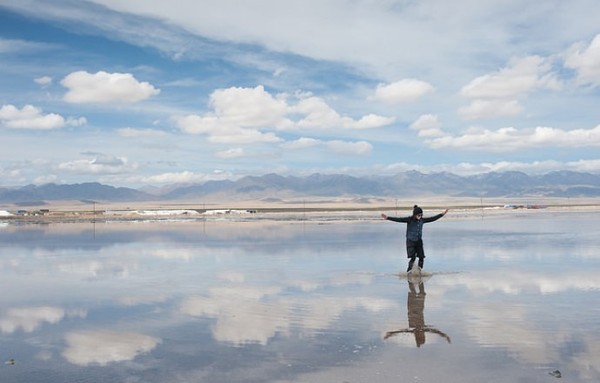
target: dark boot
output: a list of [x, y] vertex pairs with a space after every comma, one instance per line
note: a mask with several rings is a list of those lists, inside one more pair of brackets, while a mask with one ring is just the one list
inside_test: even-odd
[[415, 260], [415, 258], [410, 258], [409, 264], [408, 265], [407, 272], [411, 271], [412, 268], [414, 264]]

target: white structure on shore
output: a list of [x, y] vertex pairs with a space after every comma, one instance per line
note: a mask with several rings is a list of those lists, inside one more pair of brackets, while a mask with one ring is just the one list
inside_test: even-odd
[[206, 215], [216, 215], [235, 214], [239, 214], [237, 215], [244, 214], [248, 214], [252, 212], [247, 210], [226, 209], [222, 209], [220, 210], [208, 210], [203, 214]]

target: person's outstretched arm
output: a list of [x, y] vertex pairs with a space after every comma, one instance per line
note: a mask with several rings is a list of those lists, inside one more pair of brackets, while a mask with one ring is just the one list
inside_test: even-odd
[[444, 212], [431, 217], [424, 217], [423, 220], [424, 223], [432, 222], [437, 220], [441, 218], [445, 215], [446, 215], [449, 210], [450, 209], [445, 209], [445, 211]]
[[397, 222], [407, 223], [411, 217], [392, 217], [385, 215], [387, 214], [382, 213], [381, 216], [384, 220], [388, 220], [392, 221]]

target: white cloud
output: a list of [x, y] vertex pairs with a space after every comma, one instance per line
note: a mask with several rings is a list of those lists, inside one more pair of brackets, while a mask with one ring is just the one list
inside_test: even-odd
[[461, 136], [444, 135], [427, 141], [430, 147], [437, 149], [446, 148], [480, 150], [499, 152], [506, 152], [539, 147], [600, 147], [600, 124], [592, 129], [576, 129], [568, 131], [550, 127], [537, 127], [532, 129], [520, 130], [510, 127], [501, 128], [496, 130], [480, 129], [473, 129]]
[[[261, 298], [265, 299], [277, 293], [277, 289], [271, 288], [263, 290], [258, 288], [246, 286], [237, 286], [233, 288], [212, 288], [210, 297], [192, 297], [183, 301], [180, 309], [182, 313], [192, 316], [207, 316], [216, 318], [217, 322], [212, 328], [214, 339], [223, 342], [227, 342], [238, 345], [250, 343], [266, 344], [276, 333], [288, 331], [290, 324], [288, 306], [282, 302], [273, 303], [261, 301]], [[260, 314], [265, 312], [270, 312], [269, 317]]]
[[[245, 275], [237, 274], [232, 277], [228, 275], [226, 281], [228, 287], [213, 287], [207, 296], [196, 296], [185, 299], [180, 306], [180, 312], [192, 316], [215, 318], [216, 322], [212, 328], [214, 339], [238, 345], [250, 343], [266, 344], [278, 333], [285, 334], [293, 327], [299, 327], [303, 334], [308, 334], [331, 326], [347, 311], [362, 309], [375, 313], [397, 308], [396, 302], [389, 300], [363, 296], [351, 297], [323, 297], [308, 295], [312, 299], [299, 299], [286, 297], [281, 287], [273, 286], [255, 286], [243, 283]], [[345, 279], [325, 285], [328, 286], [338, 286], [342, 288], [346, 285], [356, 283], [356, 280]], [[289, 314], [299, 308], [308, 314], [298, 318], [292, 318]], [[304, 282], [296, 281], [291, 285], [298, 287], [305, 285], [316, 286], [313, 281]], [[263, 313], [270, 313], [266, 317]]]
[[[497, 2], [452, 4], [438, 1], [403, 2], [362, 0], [356, 1], [311, 1], [307, 3], [294, 3], [282, 8], [277, 0], [262, 1], [258, 4], [227, 1], [209, 3], [185, 0], [177, 7], [170, 7], [161, 1], [127, 2], [116, 0], [93, 0], [119, 12], [155, 17], [197, 35], [220, 41], [259, 45], [271, 51], [290, 52], [315, 59], [346, 63], [365, 72], [376, 73], [382, 78], [398, 78], [401, 74], [428, 71], [435, 67], [447, 74], [446, 68], [458, 67], [471, 68], [479, 62], [503, 55], [518, 49], [533, 52], [555, 49], [576, 36], [583, 36], [597, 30], [596, 14], [592, 12], [588, 1], [571, 1], [568, 6], [543, 6], [536, 2], [524, 4], [514, 0]], [[118, 30], [112, 22], [102, 20], [103, 24], [91, 18], [95, 24], [111, 33], [116, 33], [133, 41], [136, 36], [155, 36], [155, 31], [143, 23], [136, 30]], [[158, 46], [171, 52], [178, 50], [188, 53], [190, 43], [183, 39], [175, 40], [179, 46], [164, 47], [164, 38], [143, 39], [143, 44]], [[314, 37], [313, 30], [319, 30], [318, 37]], [[523, 25], [527, 26], [525, 34]]]
[[106, 103], [129, 102], [138, 102], [159, 94], [160, 90], [155, 88], [149, 82], [140, 82], [132, 75], [128, 73], [109, 73], [102, 71], [92, 74], [85, 71], [77, 71], [68, 75], [61, 81], [61, 85], [69, 89], [64, 96], [64, 100], [71, 103]]
[[128, 159], [125, 157], [115, 157], [99, 156], [92, 159], [84, 159], [65, 162], [58, 164], [57, 168], [62, 171], [80, 174], [117, 174], [125, 172], [131, 172], [137, 168], [137, 164], [130, 164]]
[[265, 90], [263, 86], [259, 85], [254, 88], [248, 88], [234, 87], [216, 90], [211, 94], [210, 103], [215, 115], [218, 116], [222, 123], [226, 123], [231, 126], [238, 127], [263, 127], [267, 126], [278, 127], [284, 127], [291, 122], [285, 118], [287, 111], [287, 105], [284, 98], [275, 98]]
[[4, 316], [0, 318], [0, 328], [3, 333], [12, 333], [20, 328], [25, 332], [29, 333], [35, 330], [44, 322], [53, 324], [59, 322], [65, 315], [64, 310], [56, 307], [38, 307], [34, 308], [9, 309]]
[[50, 49], [54, 47], [52, 44], [43, 43], [21, 40], [10, 39], [6, 39], [0, 38], [0, 53], [20, 53], [37, 52]]
[[66, 316], [72, 316], [85, 317], [86, 311], [70, 311], [68, 312], [61, 308], [49, 306], [14, 308], [7, 310], [5, 314], [0, 319], [0, 330], [4, 333], [13, 333], [19, 329], [27, 333], [31, 333], [41, 326], [44, 322], [52, 324], [58, 323]]
[[263, 142], [278, 142], [282, 140], [273, 133], [263, 133], [257, 129], [253, 129], [229, 126], [227, 123], [220, 125], [221, 121], [218, 117], [208, 116], [189, 115], [184, 117], [176, 117], [175, 121], [179, 128], [183, 131], [190, 134], [202, 134], [207, 135], [210, 142], [226, 144], [249, 144]]
[[321, 144], [322, 141], [312, 138], [302, 137], [294, 141], [287, 142], [281, 145], [283, 148], [290, 149], [303, 149], [316, 146], [317, 145]]
[[84, 366], [93, 364], [97, 364], [103, 366], [113, 362], [120, 362], [132, 360], [140, 354], [147, 353], [153, 350], [161, 341], [160, 339], [142, 334], [130, 332], [123, 332], [104, 330], [102, 331], [87, 331], [73, 332], [66, 334], [65, 339], [68, 346], [62, 355], [71, 363]]
[[441, 129], [441, 125], [439, 121], [438, 116], [429, 114], [425, 114], [427, 115], [422, 115], [414, 122], [410, 125], [411, 129], [417, 130], [420, 137], [425, 137], [427, 138], [443, 136], [444, 134]]
[[377, 128], [389, 125], [396, 121], [394, 117], [385, 117], [373, 114], [368, 114], [355, 121], [349, 121], [345, 119], [345, 124], [342, 126], [354, 129], [366, 129]]
[[187, 133], [208, 135], [210, 141], [214, 143], [235, 144], [247, 144], [261, 142], [278, 142], [282, 140], [271, 132], [263, 133], [258, 129], [282, 127], [290, 123], [285, 116], [287, 112], [287, 106], [284, 100], [274, 98], [260, 86], [253, 88], [234, 88], [216, 90], [211, 94], [210, 103], [213, 112], [202, 115], [190, 115], [183, 117], [176, 117], [175, 121], [180, 129]]
[[78, 118], [70, 118], [66, 119], [61, 115], [54, 113], [44, 114], [42, 110], [31, 105], [26, 105], [20, 109], [11, 104], [3, 105], [0, 109], [0, 124], [8, 128], [17, 129], [48, 130], [62, 128], [66, 126], [80, 126], [86, 124], [86, 119], [82, 117]]
[[236, 178], [231, 174], [226, 172], [218, 171], [211, 173], [197, 173], [190, 171], [182, 171], [180, 172], [169, 172], [147, 176], [129, 176], [122, 178], [128, 182], [154, 185], [157, 184], [176, 184], [197, 183], [215, 180], [222, 180]]
[[595, 36], [591, 43], [587, 46], [581, 43], [573, 45], [567, 54], [565, 60], [565, 66], [575, 70], [577, 74], [577, 78], [578, 82], [595, 86], [600, 85], [600, 34]]
[[43, 77], [36, 78], [35, 77], [34, 82], [43, 87], [46, 87], [52, 84], [53, 80], [52, 77], [46, 76], [41, 76]]
[[[478, 3], [461, 4], [458, 18], [446, 16], [456, 6], [430, 0], [402, 3], [363, 1], [311, 1], [311, 6], [272, 7], [275, 2], [239, 6], [227, 1], [213, 4], [185, 0], [187, 7], [173, 7], [151, 0], [152, 7], [143, 7], [140, 3], [105, 0], [92, 1], [123, 12], [113, 12], [92, 4], [64, 8], [35, 0], [26, 3], [14, 1], [9, 6], [28, 17], [35, 15], [37, 22], [62, 22], [70, 31], [73, 24], [126, 44], [156, 47], [167, 54], [180, 53], [182, 58], [201, 57], [208, 62], [216, 55], [240, 69], [234, 77], [224, 78], [222, 73], [208, 79], [200, 72], [169, 72], [166, 66], [104, 71], [132, 72], [131, 81], [139, 86], [142, 70], [153, 74], [149, 90], [171, 86], [161, 103], [186, 99], [176, 105], [156, 105], [162, 115], [144, 116], [142, 109], [126, 118], [147, 120], [127, 124], [144, 127], [155, 118], [165, 122], [165, 113], [184, 116], [176, 120], [179, 131], [203, 135], [192, 140], [176, 134], [160, 144], [175, 151], [209, 143], [225, 143], [216, 150], [232, 147], [255, 153], [261, 149], [244, 147], [248, 144], [276, 144], [285, 149], [308, 147], [318, 150], [332, 150], [324, 140], [365, 140], [375, 144], [372, 161], [385, 165], [393, 156], [392, 143], [403, 149], [416, 134], [428, 144], [444, 148], [488, 149], [482, 142], [488, 137], [501, 143], [497, 150], [508, 151], [542, 146], [532, 139], [562, 135], [579, 143], [569, 131], [574, 125], [556, 125], [558, 130], [540, 133], [519, 127], [551, 126], [567, 120], [579, 127], [594, 127], [593, 93], [571, 88], [563, 94], [547, 92], [560, 86], [556, 76], [565, 79], [574, 71], [580, 83], [597, 84], [597, 33], [597, 21], [585, 1], [570, 2], [568, 7], [541, 7], [536, 3], [524, 5], [515, 1], [482, 5]], [[39, 62], [23, 54], [49, 48], [21, 41], [0, 40], [0, 51], [11, 52], [3, 72], [19, 74], [29, 88], [37, 88], [37, 97], [55, 104], [55, 94], [43, 94], [31, 79], [46, 74], [54, 76], [54, 85], [69, 73], [55, 74], [61, 59], [55, 56], [40, 69]], [[413, 100], [432, 101], [405, 106], [377, 105], [377, 110], [389, 110], [404, 121], [413, 121], [412, 131], [348, 132], [342, 130], [374, 128], [392, 123], [393, 119], [370, 114], [355, 98], [356, 92], [370, 92], [372, 100], [392, 103]], [[456, 116], [469, 121], [501, 117], [526, 116], [530, 123], [512, 121], [504, 131], [495, 124], [463, 133], [456, 131]], [[255, 83], [248, 88], [238, 87], [214, 91], [206, 108], [190, 114], [190, 105], [206, 95], [181, 86], [195, 86], [202, 93], [208, 86], [222, 87]], [[156, 147], [137, 147], [135, 159], [150, 166], [176, 158], [166, 153], [158, 160]], [[30, 158], [35, 151], [46, 158], [56, 157], [57, 134], [54, 141], [44, 141], [44, 147], [24, 147], [23, 157]], [[152, 137], [153, 130], [127, 128], [117, 131], [121, 137]], [[580, 151], [560, 150], [560, 158], [593, 158], [593, 150]], [[95, 116], [94, 127], [112, 126], [119, 113]], [[10, 131], [2, 136], [3, 145], [16, 148], [22, 133]], [[315, 42], [305, 33], [323, 20], [330, 20]], [[191, 178], [210, 170], [211, 162], [196, 161]], [[131, 144], [109, 132], [113, 141], [99, 140], [124, 152], [124, 144]], [[45, 126], [51, 126], [53, 112], [65, 113], [42, 104]], [[318, 97], [293, 95], [298, 86], [314, 91]], [[22, 180], [33, 180], [40, 168], [24, 170]], [[440, 116], [437, 121], [415, 120], [422, 112]], [[83, 66], [84, 74], [96, 82], [99, 72]], [[11, 92], [26, 99], [12, 102], [20, 107], [28, 102], [28, 93]], [[308, 164], [295, 161], [293, 172], [305, 172]], [[66, 125], [83, 124], [83, 120], [63, 116]], [[65, 39], [64, 58], [74, 57]], [[463, 102], [457, 105], [455, 95], [462, 86]], [[541, 158], [552, 158], [559, 154], [537, 151]], [[16, 149], [3, 156], [14, 163]], [[62, 181], [76, 178], [56, 172]], [[330, 166], [325, 155], [319, 170]], [[165, 174], [165, 178], [186, 173], [171, 169], [176, 173]], [[565, 52], [574, 41], [586, 41]], [[134, 179], [131, 173], [113, 180]], [[565, 68], [557, 61], [562, 51]], [[434, 150], [427, 162], [436, 162]], [[293, 166], [283, 158], [280, 166]], [[280, 88], [291, 94], [279, 96]], [[73, 142], [85, 142], [80, 135]], [[452, 161], [461, 161], [459, 152]], [[364, 83], [373, 83], [366, 91]], [[297, 160], [300, 153], [290, 153]], [[272, 55], [274, 49], [284, 53]]]
[[361, 117], [358, 121], [348, 117], [342, 116], [333, 109], [321, 98], [312, 96], [300, 100], [297, 105], [290, 107], [290, 112], [306, 116], [297, 122], [296, 127], [304, 129], [306, 128], [322, 130], [335, 128], [346, 129], [366, 129], [377, 128], [391, 124], [395, 119], [371, 114]]
[[325, 129], [335, 127], [343, 127], [342, 117], [325, 102], [322, 98], [316, 97], [309, 97], [301, 100], [297, 105], [292, 108], [292, 112], [306, 116], [298, 122], [298, 126], [302, 128], [323, 128]]
[[244, 157], [246, 154], [243, 148], [231, 148], [231, 149], [220, 151], [215, 154], [217, 158], [224, 159], [230, 159]]
[[139, 181], [149, 184], [158, 184], [183, 183], [198, 182], [205, 181], [205, 175], [201, 174], [197, 174], [193, 172], [189, 171], [184, 171], [180, 172], [174, 172], [166, 173], [145, 177]]
[[491, 172], [516, 171], [520, 171], [531, 174], [542, 174], [559, 170], [566, 170], [588, 172], [600, 172], [600, 160], [581, 160], [564, 162], [553, 160], [544, 160], [540, 161], [525, 162], [511, 161], [487, 162], [476, 163], [462, 162], [455, 164], [450, 163], [427, 165], [404, 162], [393, 163], [382, 167], [378, 166], [373, 168], [363, 169], [353, 169], [353, 173], [358, 174], [371, 174], [375, 172], [382, 174], [393, 175], [401, 172], [415, 170], [425, 173], [446, 172], [450, 172], [458, 175], [465, 176]]
[[66, 121], [66, 125], [75, 127], [82, 126], [87, 124], [87, 119], [84, 117], [75, 118], [69, 117]]
[[514, 58], [510, 60], [507, 66], [494, 73], [481, 76], [474, 79], [460, 90], [460, 94], [465, 97], [473, 99], [470, 105], [460, 108], [458, 113], [461, 118], [467, 120], [473, 120], [502, 117], [512, 117], [520, 115], [524, 110], [517, 99], [540, 89], [559, 90], [562, 85], [553, 72], [551, 60], [536, 56], [529, 56], [522, 58]]
[[126, 295], [119, 298], [119, 303], [125, 306], [132, 306], [152, 304], [161, 303], [167, 302], [171, 297], [166, 294], [161, 294], [147, 293], [149, 294], [133, 295]]
[[497, 315], [499, 308], [495, 305], [481, 303], [466, 308], [467, 312], [472, 313], [467, 320], [467, 326], [470, 330], [470, 334], [478, 344], [506, 348], [519, 360], [538, 365], [549, 364], [561, 358], [558, 345], [568, 342], [564, 334], [555, 334], [551, 337], [546, 336], [540, 331], [536, 331], [535, 325], [528, 319], [529, 312], [522, 306], [516, 307], [507, 305], [501, 318]]
[[537, 89], [546, 89], [555, 90], [559, 88], [560, 84], [556, 78], [551, 72], [552, 68], [549, 61], [539, 56], [529, 56], [522, 58], [514, 58], [510, 60], [507, 67], [501, 69], [496, 73], [484, 75], [476, 78], [461, 89], [461, 95], [470, 98], [515, 98], [524, 95]]
[[415, 79], [405, 79], [389, 84], [379, 84], [376, 89], [374, 98], [387, 103], [403, 103], [415, 101], [434, 90], [433, 86], [427, 82]]
[[[203, 115], [191, 115], [174, 118], [178, 127], [186, 133], [207, 135], [210, 142], [228, 144], [246, 144], [262, 142], [272, 143], [282, 141], [275, 133], [266, 130], [272, 130], [279, 131], [283, 130], [312, 129], [318, 130], [337, 129], [365, 129], [381, 127], [392, 123], [395, 119], [369, 114], [357, 120], [340, 115], [327, 104], [323, 99], [298, 93], [296, 97], [301, 98], [296, 105], [288, 105], [288, 95], [273, 96], [266, 91], [262, 85], [254, 88], [236, 88], [220, 89], [213, 92], [211, 96], [210, 106], [212, 111]], [[299, 121], [295, 122], [290, 117], [300, 115]]]
[[350, 142], [343, 141], [339, 140], [326, 141], [326, 146], [335, 153], [340, 155], [355, 156], [365, 156], [371, 154], [372, 150], [372, 145], [366, 141]]
[[465, 107], [461, 107], [458, 112], [460, 117], [465, 120], [475, 120], [489, 118], [517, 116], [524, 110], [517, 100], [488, 100], [478, 99], [472, 101], [471, 104]]
[[133, 138], [156, 137], [163, 137], [167, 135], [167, 133], [163, 131], [155, 129], [146, 129], [126, 128], [122, 128], [117, 130], [118, 135], [122, 137]]
[[350, 142], [339, 140], [331, 140], [329, 141], [303, 137], [297, 140], [284, 143], [280, 146], [285, 149], [296, 150], [302, 150], [307, 148], [320, 146], [326, 148], [332, 152], [339, 155], [354, 156], [365, 156], [371, 154], [373, 148], [371, 144], [365, 141]]
[[44, 174], [46, 175], [39, 176], [35, 178], [34, 177], [33, 184], [38, 185], [42, 185], [50, 183], [54, 183], [58, 181], [58, 177], [54, 174]]

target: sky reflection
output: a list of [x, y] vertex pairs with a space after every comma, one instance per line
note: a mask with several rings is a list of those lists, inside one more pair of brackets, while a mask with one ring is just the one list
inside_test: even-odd
[[446, 219], [427, 228], [425, 235], [426, 269], [434, 274], [414, 285], [398, 274], [406, 265], [402, 227], [379, 221], [336, 222], [176, 222], [91, 224], [9, 225], [0, 228], [0, 287], [5, 294], [0, 295], [1, 358], [15, 358], [15, 365], [3, 365], [2, 382], [65, 382], [84, 375], [91, 381], [189, 382], [194, 381], [230, 382], [389, 381], [408, 380], [458, 382], [548, 380], [548, 371], [558, 369], [573, 382], [597, 381], [600, 375], [597, 356], [600, 351], [600, 285], [597, 279], [600, 218], [589, 216], [541, 216], [522, 219]]

